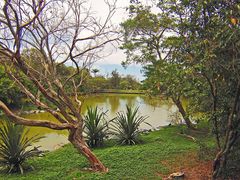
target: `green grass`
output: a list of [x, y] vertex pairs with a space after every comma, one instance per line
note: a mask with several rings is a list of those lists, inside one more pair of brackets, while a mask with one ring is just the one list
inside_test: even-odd
[[[69, 144], [53, 152], [47, 153], [45, 157], [32, 159], [30, 162], [35, 167], [35, 171], [29, 172], [23, 175], [9, 175], [1, 174], [0, 179], [42, 179], [46, 180], [59, 179], [79, 179], [83, 180], [100, 179], [162, 179], [156, 173], [167, 174], [172, 171], [166, 167], [161, 161], [172, 159], [177, 156], [181, 156], [181, 154], [198, 150], [198, 145], [189, 139], [179, 135], [180, 129], [177, 127], [167, 127], [158, 131], [154, 131], [147, 135], [142, 135], [143, 144], [131, 146], [121, 146], [113, 145], [113, 142], [108, 142], [107, 147], [103, 148], [94, 149], [94, 152], [110, 170], [106, 174], [84, 171], [84, 167], [88, 167], [88, 163], [85, 158], [78, 154], [74, 148]], [[198, 138], [200, 139], [210, 146], [214, 146], [212, 138], [205, 135]]]

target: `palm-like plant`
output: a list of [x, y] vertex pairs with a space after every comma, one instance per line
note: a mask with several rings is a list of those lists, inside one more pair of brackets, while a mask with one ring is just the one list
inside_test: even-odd
[[100, 111], [98, 107], [96, 106], [95, 108], [89, 107], [87, 107], [87, 113], [85, 116], [84, 121], [85, 125], [84, 127], [84, 131], [86, 134], [86, 138], [87, 142], [90, 147], [98, 147], [103, 145], [103, 139], [107, 137], [108, 123], [105, 119], [106, 112]]
[[26, 165], [26, 160], [31, 157], [40, 155], [43, 152], [37, 149], [40, 147], [32, 147], [32, 144], [43, 138], [37, 135], [30, 137], [29, 136], [29, 129], [25, 129], [25, 127], [21, 125], [16, 125], [7, 121], [5, 122], [7, 123], [2, 124], [0, 128], [0, 167], [5, 171], [8, 173], [19, 173], [23, 174], [24, 170], [29, 169], [30, 167]]
[[139, 115], [139, 107], [134, 108], [129, 106], [126, 106], [126, 113], [122, 112], [118, 112], [117, 115], [117, 116], [113, 121], [113, 125], [112, 123], [113, 129], [113, 133], [117, 138], [119, 143], [122, 144], [129, 145], [133, 145], [139, 143], [140, 143], [139, 128], [139, 126], [149, 117]]

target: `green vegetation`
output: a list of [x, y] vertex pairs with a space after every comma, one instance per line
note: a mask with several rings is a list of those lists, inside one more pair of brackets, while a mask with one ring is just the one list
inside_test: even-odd
[[[75, 152], [76, 150], [70, 144], [56, 151], [48, 153], [43, 157], [30, 160], [29, 163], [35, 166], [35, 171], [29, 172], [21, 176], [19, 175], [8, 175], [10, 176], [0, 175], [0, 179], [43, 179], [45, 180], [58, 178], [59, 179], [84, 179], [88, 180], [93, 179], [162, 179], [158, 174], [166, 174], [172, 173], [172, 169], [170, 169], [162, 162], [168, 160], [177, 163], [176, 157], [183, 156], [188, 159], [190, 153], [198, 153], [199, 146], [190, 139], [179, 135], [180, 131], [179, 127], [167, 127], [157, 131], [152, 132], [147, 135], [142, 135], [143, 144], [130, 146], [117, 146], [112, 142], [108, 142], [107, 147], [94, 149], [94, 153], [109, 167], [109, 173], [94, 173], [83, 169], [88, 165], [88, 162], [81, 156]], [[200, 135], [196, 137], [210, 147], [214, 147], [214, 140], [206, 134]], [[197, 134], [190, 134], [195, 136]]]
[[20, 92], [20, 90], [14, 82], [7, 76], [3, 66], [0, 66], [0, 99], [7, 104], [11, 106], [14, 106], [19, 108], [22, 103], [21, 100], [23, 96]]
[[0, 169], [7, 173], [19, 173], [23, 174], [25, 170], [29, 169], [31, 167], [26, 165], [26, 160], [35, 156], [39, 156], [42, 152], [37, 149], [40, 147], [32, 147], [32, 144], [37, 142], [41, 137], [36, 135], [31, 137], [28, 136], [29, 131], [25, 129], [25, 127], [21, 125], [16, 125], [6, 120], [4, 124], [0, 128]]
[[85, 82], [83, 86], [82, 87], [82, 92], [89, 93], [94, 92], [109, 91], [113, 90], [118, 92], [119, 91], [127, 92], [136, 91], [140, 90], [142, 88], [140, 82], [139, 82], [132, 76], [131, 75], [121, 76], [117, 70], [112, 71], [110, 77], [104, 77], [102, 74], [96, 75], [96, 69], [94, 69], [93, 74], [94, 72], [94, 76], [91, 76], [90, 72], [89, 74], [85, 80]]
[[126, 108], [126, 112], [118, 112], [116, 118], [114, 119], [112, 124], [113, 128], [113, 133], [117, 138], [119, 144], [129, 145], [133, 145], [139, 143], [140, 143], [139, 130], [140, 125], [147, 119], [147, 117], [139, 115], [139, 107], [134, 108], [127, 105]]
[[[108, 14], [104, 21], [99, 20], [91, 10], [86, 11], [89, 1], [62, 0], [60, 4], [52, 0], [48, 2], [43, 1], [5, 1], [0, 4], [0, 15], [1, 28], [5, 32], [0, 34], [0, 109], [17, 124], [44, 127], [57, 130], [67, 130], [69, 141], [88, 159], [92, 169], [101, 172], [107, 172], [110, 168], [110, 173], [105, 175], [76, 172], [71, 163], [63, 163], [65, 168], [66, 164], [72, 168], [65, 171], [61, 171], [55, 176], [62, 176], [62, 173], [90, 178], [110, 177], [116, 165], [121, 172], [115, 171], [116, 178], [128, 178], [127, 172], [118, 166], [136, 164], [137, 169], [131, 167], [129, 177], [152, 178], [157, 170], [156, 162], [162, 159], [153, 155], [166, 153], [166, 157], [170, 157], [170, 153], [174, 154], [175, 148], [180, 152], [182, 147], [192, 151], [196, 148], [185, 142], [179, 143], [182, 139], [173, 134], [165, 137], [159, 134], [164, 140], [160, 144], [167, 149], [156, 148], [156, 142], [149, 139], [152, 135], [146, 136], [146, 144], [129, 147], [109, 147], [110, 151], [116, 149], [117, 155], [125, 156], [120, 149], [124, 149], [129, 159], [117, 159], [106, 149], [99, 149], [95, 151], [99, 158], [94, 155], [86, 144], [83, 133], [84, 118], [81, 111], [84, 99], [81, 95], [114, 90], [116, 92], [129, 92], [143, 89], [155, 98], [161, 95], [171, 100], [177, 108], [187, 127], [180, 128], [183, 137], [188, 130], [206, 132], [211, 131], [216, 143], [217, 147], [213, 164], [212, 179], [236, 177], [239, 172], [236, 166], [240, 161], [240, 69], [240, 5], [238, 1], [221, 0], [217, 1], [205, 0], [201, 1], [183, 0], [171, 0], [151, 1], [147, 4], [140, 0], [129, 0], [128, 19], [121, 23], [122, 29], [117, 33], [111, 19], [117, 9], [116, 3], [105, 2], [108, 7]], [[127, 57], [123, 65], [131, 63], [140, 63], [144, 68], [145, 79], [142, 86], [135, 78], [129, 75], [124, 77], [115, 70], [108, 76], [102, 75], [98, 69], [92, 69], [94, 60], [101, 59], [104, 55], [104, 46], [118, 40], [123, 35], [121, 48], [125, 51]], [[126, 114], [119, 112], [114, 122], [114, 132], [121, 144], [133, 145], [139, 142], [138, 126], [146, 119], [141, 116], [136, 116], [138, 109], [127, 108]], [[88, 113], [85, 119], [85, 128], [89, 145], [93, 147], [101, 145], [106, 134], [107, 124], [101, 123], [103, 116], [97, 109], [88, 109]], [[15, 114], [13, 110], [27, 104], [33, 104], [36, 108], [43, 109], [56, 118], [57, 124], [47, 119], [40, 121], [23, 118]], [[21, 159], [13, 157], [16, 166], [11, 163], [7, 168], [9, 172], [23, 171]], [[7, 144], [7, 132], [4, 128], [1, 132], [3, 142], [2, 149], [2, 154], [9, 155], [12, 151], [4, 148], [11, 148]], [[190, 137], [200, 149], [204, 152], [210, 149], [205, 143]], [[16, 142], [15, 147], [21, 142], [18, 137], [8, 142]], [[135, 156], [144, 163], [139, 165], [134, 160]], [[121, 101], [115, 101], [115, 110], [120, 105]], [[203, 160], [207, 157], [206, 153], [200, 153]], [[10, 130], [13, 135], [21, 130]], [[73, 161], [73, 158], [69, 158], [61, 161]], [[183, 99], [188, 99], [185, 107]], [[65, 151], [70, 151], [70, 147], [66, 147]], [[174, 139], [174, 146], [169, 142]], [[53, 167], [60, 170], [61, 166]], [[145, 174], [143, 167], [148, 169]], [[142, 151], [144, 156], [138, 152]]]
[[105, 118], [106, 114], [106, 112], [102, 112], [97, 106], [95, 108], [91, 107], [87, 107], [87, 112], [85, 116], [84, 123], [84, 131], [86, 134], [86, 140], [89, 146], [92, 147], [98, 147], [103, 145], [104, 138], [106, 138], [108, 133], [108, 123]]
[[[125, 64], [134, 62], [143, 64], [146, 78], [144, 82], [144, 86], [151, 94], [156, 95], [162, 94], [166, 97], [170, 98], [175, 104], [189, 128], [196, 128], [192, 122], [198, 119], [205, 119], [212, 131], [217, 143], [218, 149], [213, 167], [213, 180], [219, 177], [228, 178], [224, 176], [231, 170], [229, 164], [234, 163], [228, 158], [231, 154], [240, 154], [236, 152], [240, 142], [239, 130], [240, 128], [240, 68], [239, 63], [240, 53], [238, 50], [240, 47], [239, 39], [240, 35], [239, 21], [240, 13], [240, 6], [238, 1], [226, 1], [222, 0], [218, 1], [165, 0], [159, 1], [148, 6], [141, 1], [133, 0], [129, 6], [129, 18], [121, 24], [124, 30], [123, 34], [125, 38], [122, 47], [127, 55], [127, 59]], [[182, 102], [185, 97], [188, 101], [188, 105], [185, 109]], [[239, 156], [234, 158], [239, 161]], [[232, 171], [238, 172], [233, 167]], [[198, 112], [198, 117], [194, 116]]]

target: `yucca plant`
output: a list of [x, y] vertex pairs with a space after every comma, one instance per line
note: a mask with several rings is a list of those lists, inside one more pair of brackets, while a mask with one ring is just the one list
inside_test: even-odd
[[106, 112], [101, 111], [97, 106], [95, 108], [91, 107], [87, 107], [87, 114], [85, 115], [84, 122], [84, 131], [86, 135], [86, 140], [89, 146], [92, 147], [98, 147], [103, 145], [103, 141], [105, 137], [106, 139], [108, 132], [108, 123], [105, 119]]
[[29, 129], [26, 129], [24, 126], [20, 125], [16, 125], [6, 120], [5, 123], [1, 123], [0, 132], [0, 166], [2, 170], [8, 173], [19, 173], [23, 174], [25, 170], [32, 168], [34, 168], [31, 166], [27, 166], [26, 161], [28, 159], [34, 156], [38, 156], [38, 155], [42, 154], [42, 151], [38, 150], [39, 147], [32, 147], [32, 144], [38, 141], [43, 137], [37, 135], [30, 137], [29, 136]]
[[139, 143], [140, 143], [139, 128], [142, 123], [148, 118], [147, 116], [143, 116], [139, 115], [139, 107], [134, 108], [127, 105], [126, 108], [126, 113], [122, 112], [118, 112], [116, 117], [113, 121], [112, 128], [112, 134], [116, 136], [118, 141], [120, 144], [129, 145], [133, 145]]

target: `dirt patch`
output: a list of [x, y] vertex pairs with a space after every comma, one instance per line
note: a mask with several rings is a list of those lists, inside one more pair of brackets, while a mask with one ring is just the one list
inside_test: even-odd
[[[196, 153], [192, 152], [184, 154], [180, 155], [179, 155], [170, 160], [161, 161], [161, 164], [165, 165], [167, 169], [171, 170], [170, 171], [170, 174], [176, 172], [184, 172], [184, 180], [209, 180], [211, 179], [212, 167], [212, 161], [200, 161]], [[167, 179], [169, 175], [169, 174], [165, 175], [161, 173], [158, 173], [156, 174], [164, 179]]]

